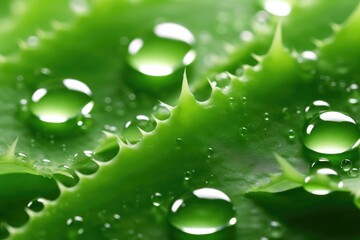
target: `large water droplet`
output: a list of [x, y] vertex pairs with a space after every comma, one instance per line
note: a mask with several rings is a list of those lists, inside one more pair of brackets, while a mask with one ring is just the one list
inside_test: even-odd
[[74, 130], [78, 130], [82, 128], [89, 114], [93, 108], [92, 93], [88, 86], [78, 80], [70, 79], [65, 79], [60, 83], [56, 83], [37, 89], [33, 94], [28, 108], [30, 115], [29, 119], [32, 125], [43, 132], [62, 135], [73, 133]]
[[309, 192], [316, 195], [325, 195], [330, 193], [342, 187], [343, 183], [340, 178], [337, 172], [331, 168], [329, 161], [320, 161], [319, 165], [314, 163], [310, 170], [310, 174], [305, 178], [304, 183], [304, 189]]
[[169, 216], [169, 221], [172, 227], [184, 233], [191, 235], [204, 235], [213, 234], [235, 225], [236, 220], [234, 207], [229, 197], [224, 193], [216, 189], [206, 188], [195, 190], [193, 192], [178, 199], [173, 204]]
[[179, 70], [183, 71], [184, 67], [190, 65], [194, 60], [196, 56], [193, 46], [195, 39], [192, 33], [186, 27], [173, 23], [161, 23], [154, 27], [152, 35], [145, 37], [132, 40], [128, 48], [129, 54], [127, 60], [129, 65], [138, 72], [147, 76], [156, 77], [157, 81], [152, 81], [152, 83], [156, 85], [165, 83], [172, 79], [167, 78], [161, 79], [159, 77], [169, 76]]
[[343, 113], [332, 111], [324, 112], [315, 117], [306, 125], [302, 140], [305, 147], [310, 150], [317, 153], [325, 155], [335, 155], [344, 153], [352, 150], [359, 145], [359, 140], [360, 134], [358, 126], [354, 119], [347, 115]]
[[330, 104], [324, 101], [320, 100], [316, 100], [310, 105], [305, 108], [305, 115], [306, 119], [310, 119], [314, 117], [316, 115], [329, 110], [330, 108]]

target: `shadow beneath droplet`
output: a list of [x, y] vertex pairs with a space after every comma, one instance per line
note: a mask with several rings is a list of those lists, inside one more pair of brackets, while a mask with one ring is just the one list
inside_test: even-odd
[[352, 196], [348, 193], [334, 193], [324, 196], [313, 195], [300, 188], [275, 194], [260, 192], [245, 195], [252, 200], [271, 215], [283, 222], [286, 228], [291, 230], [288, 232], [300, 232], [308, 239], [360, 239], [360, 233], [357, 228], [354, 228], [354, 223], [360, 222], [360, 211], [354, 206]]

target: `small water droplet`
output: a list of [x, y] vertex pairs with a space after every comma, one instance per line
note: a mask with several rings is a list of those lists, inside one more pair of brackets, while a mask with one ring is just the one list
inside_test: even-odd
[[317, 167], [312, 166], [312, 169], [310, 170], [310, 174], [305, 178], [304, 183], [304, 189], [309, 192], [316, 195], [326, 195], [334, 191], [335, 190], [337, 190], [343, 186], [343, 183], [340, 178], [337, 172], [330, 167], [319, 167], [319, 165], [327, 164], [329, 164], [324, 161], [323, 162], [317, 165]]
[[184, 174], [184, 179], [185, 181], [189, 181], [192, 176], [192, 172], [190, 171], [186, 171]]
[[310, 119], [314, 117], [316, 115], [329, 110], [330, 108], [330, 104], [324, 101], [320, 100], [316, 100], [310, 105], [305, 108], [305, 115], [306, 119]]
[[343, 171], [346, 172], [350, 171], [352, 167], [352, 161], [348, 159], [344, 159], [343, 161], [342, 159], [340, 166]]
[[335, 155], [344, 153], [352, 150], [356, 148], [359, 144], [359, 140], [360, 134], [358, 126], [354, 119], [347, 115], [343, 113], [332, 111], [321, 113], [315, 117], [306, 125], [305, 130], [303, 134], [302, 140], [305, 147], [309, 150], [320, 154], [327, 155]]
[[26, 41], [29, 46], [32, 47], [37, 47], [39, 44], [39, 38], [36, 36], [29, 36]]
[[35, 212], [40, 212], [44, 207], [43, 200], [41, 199], [35, 199], [33, 200], [27, 204], [27, 208]]
[[182, 138], [177, 138], [176, 141], [176, 145], [177, 149], [179, 149], [183, 148], [184, 144], [184, 142]]
[[74, 157], [74, 168], [79, 172], [82, 174], [86, 175], [90, 175], [94, 173], [98, 170], [99, 167], [93, 160], [94, 153], [91, 151], [86, 150], [75, 154]]
[[287, 136], [288, 136], [289, 141], [293, 141], [294, 140], [296, 135], [295, 136], [295, 131], [292, 129], [291, 128], [288, 132]]
[[263, 115], [265, 121], [268, 122], [270, 119], [270, 114], [267, 112], [266, 111]]
[[15, 153], [15, 157], [19, 160], [23, 162], [26, 162], [28, 158], [29, 157], [25, 154], [20, 152], [16, 152], [18, 153]]
[[113, 217], [113, 219], [117, 221], [121, 219], [121, 215], [119, 214], [114, 214]]
[[251, 31], [245, 30], [246, 31], [242, 31], [240, 34], [240, 39], [246, 42], [252, 41], [254, 39], [254, 35]]
[[77, 80], [71, 79], [66, 79], [59, 83], [54, 83], [46, 87], [42, 87], [36, 90], [33, 94], [31, 100], [28, 105], [29, 108], [30, 118], [29, 118], [31, 125], [43, 132], [62, 135], [72, 133], [79, 128], [79, 122], [84, 120], [87, 115], [92, 111], [94, 103], [93, 104], [91, 90], [83, 83]]
[[77, 238], [76, 237], [77, 235], [81, 235], [84, 233], [83, 224], [84, 219], [80, 216], [74, 216], [73, 218], [69, 218], [66, 222], [66, 224], [68, 227], [68, 231], [69, 239]]
[[233, 204], [228, 196], [224, 193], [216, 189], [208, 188], [204, 188], [195, 190], [189, 194], [185, 195], [178, 199], [172, 204], [170, 213], [169, 214], [169, 221], [172, 227], [186, 234], [193, 235], [209, 235], [228, 229], [236, 224], [236, 215]]
[[355, 178], [359, 176], [359, 169], [357, 168], [352, 168], [349, 172], [349, 176], [353, 178]]
[[271, 221], [270, 224], [270, 234], [269, 234], [271, 239], [279, 239], [283, 237], [285, 230], [284, 226], [279, 222], [277, 221]]
[[214, 149], [210, 147], [209, 149], [208, 147], [207, 153], [207, 157], [210, 158], [212, 157], [214, 153]]
[[244, 137], [242, 138], [246, 137], [247, 133], [248, 133], [248, 129], [245, 127], [241, 127], [240, 129], [240, 133], [241, 137]]
[[154, 117], [158, 119], [163, 121], [169, 118], [171, 114], [170, 110], [164, 105], [166, 104], [160, 103], [156, 105], [155, 105], [153, 109], [153, 113]]
[[159, 207], [163, 202], [163, 197], [161, 193], [155, 192], [157, 193], [155, 193], [151, 196], [151, 200], [152, 204], [156, 207]]
[[125, 124], [123, 129], [122, 132], [122, 138], [126, 141], [131, 144], [135, 144], [143, 139], [143, 133], [138, 129], [140, 129], [145, 132], [150, 132], [154, 130], [156, 126], [156, 123], [153, 118], [150, 118], [144, 115], [137, 115], [134, 120], [130, 121], [129, 121]]
[[218, 87], [222, 89], [225, 89], [230, 85], [231, 79], [226, 71], [221, 73], [217, 74], [213, 77], [212, 78], [212, 83], [213, 85]]

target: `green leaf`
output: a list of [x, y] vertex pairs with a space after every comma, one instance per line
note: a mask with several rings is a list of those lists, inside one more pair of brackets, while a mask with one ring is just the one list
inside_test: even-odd
[[[341, 236], [308, 223], [295, 223], [296, 209], [304, 211], [305, 220], [311, 219], [314, 208], [317, 219], [326, 219], [324, 212], [334, 207], [346, 209], [345, 213], [355, 211], [350, 195], [345, 193], [337, 193], [324, 198], [311, 196], [300, 189], [290, 190], [301, 186], [311, 162], [304, 153], [301, 138], [304, 122], [303, 109], [314, 100], [321, 99], [328, 101], [337, 110], [346, 112], [358, 120], [359, 110], [348, 102], [349, 93], [345, 90], [352, 84], [358, 83], [360, 74], [356, 65], [359, 49], [357, 32], [359, 9], [332, 35], [329, 25], [334, 22], [344, 22], [359, 1], [349, 1], [340, 5], [319, 0], [307, 5], [291, 3], [293, 8], [290, 15], [281, 19], [263, 11], [263, 2], [229, 0], [225, 1], [131, 1], [127, 2], [111, 0], [91, 2], [85, 14], [72, 12], [68, 1], [54, 1], [46, 8], [35, 0], [25, 4], [24, 13], [18, 16], [8, 11], [0, 11], [0, 19], [8, 19], [12, 24], [8, 30], [0, 33], [0, 53], [6, 57], [0, 58], [1, 111], [3, 118], [0, 125], [3, 135], [0, 139], [0, 182], [8, 182], [1, 197], [5, 203], [0, 206], [0, 219], [12, 239], [169, 239], [167, 215], [173, 200], [197, 188], [212, 187], [225, 192], [232, 200], [237, 211], [236, 234], [225, 239], [257, 239], [274, 237], [270, 224], [278, 220], [285, 229], [280, 238], [289, 239], [329, 239], [340, 236], [346, 239], [357, 239], [360, 235], [354, 231], [341, 231]], [[160, 22], [175, 22], [185, 26], [195, 34], [197, 58], [194, 64], [186, 69], [180, 69], [173, 77], [174, 83], [168, 87], [149, 89], [135, 83], [140, 77], [130, 70], [127, 61], [127, 46], [132, 39], [149, 36], [154, 25]], [[87, 84], [93, 93], [95, 105], [92, 115], [93, 125], [83, 132], [60, 137], [49, 136], [40, 128], [35, 128], [21, 116], [19, 104], [21, 99], [30, 99], [35, 90], [51, 81], [55, 82], [64, 78], [75, 78]], [[127, 143], [123, 126], [138, 115], [154, 116], [155, 129], [146, 133], [142, 128], [135, 134], [142, 140], [135, 144]], [[331, 37], [327, 41], [317, 41], [318, 60], [309, 63], [300, 60], [301, 51], [314, 49], [313, 39]], [[348, 218], [332, 219], [332, 224], [348, 230], [359, 216], [357, 211]], [[37, 213], [24, 209], [33, 198], [46, 198], [43, 210]], [[165, 107], [170, 113], [170, 118], [160, 119], [152, 108], [160, 101], [166, 103]], [[14, 43], [29, 36], [38, 36], [36, 44], [22, 43], [18, 49]], [[354, 180], [344, 180], [346, 189], [356, 193], [358, 185]], [[164, 198], [160, 206], [153, 206], [151, 198], [157, 192]], [[29, 160], [20, 163], [15, 157], [17, 151], [26, 154]], [[249, 41], [239, 38], [244, 31], [255, 39]], [[5, 1], [0, 9], [8, 9], [12, 3]], [[16, 147], [6, 147], [19, 138]], [[296, 135], [289, 139], [289, 131]], [[344, 69], [337, 71], [338, 63]], [[7, 234], [3, 228], [0, 236]], [[265, 14], [265, 22], [259, 18]], [[302, 202], [297, 209], [296, 201]], [[12, 220], [10, 216], [21, 216]], [[36, 32], [39, 27], [44, 31]]]

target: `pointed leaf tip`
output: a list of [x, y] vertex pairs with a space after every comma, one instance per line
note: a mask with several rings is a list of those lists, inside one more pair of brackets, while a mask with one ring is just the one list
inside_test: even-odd
[[277, 26], [270, 49], [268, 53], [268, 55], [273, 52], [284, 49], [282, 38], [282, 24], [280, 20]]

